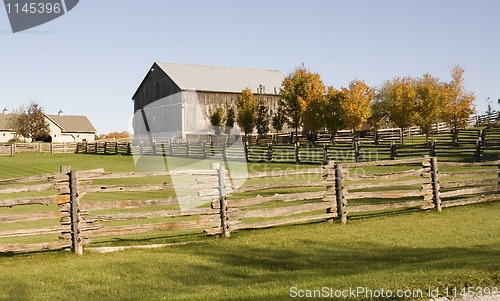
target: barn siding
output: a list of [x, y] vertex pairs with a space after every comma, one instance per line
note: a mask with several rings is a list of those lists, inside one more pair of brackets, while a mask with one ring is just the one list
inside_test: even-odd
[[153, 71], [148, 72], [145, 78], [141, 84], [133, 98], [134, 102], [134, 112], [141, 109], [159, 99], [181, 92], [181, 90], [155, 62], [152, 67]]
[[[148, 73], [133, 97], [134, 103], [134, 113], [141, 114], [137, 111], [144, 109], [152, 135], [160, 137], [185, 136], [186, 133], [205, 131], [209, 129], [209, 112], [219, 106], [221, 106], [226, 109], [231, 106], [236, 107], [236, 102], [242, 93], [235, 93], [208, 91], [182, 91], [164, 71], [155, 63], [152, 67], [153, 71], [148, 72]], [[280, 96], [276, 94], [265, 94], [266, 105], [275, 113]], [[138, 120], [133, 121], [135, 134], [147, 134], [143, 125], [139, 126], [135, 122], [142, 120], [142, 116], [139, 116]], [[183, 93], [172, 97], [166, 98], [181, 92]]]

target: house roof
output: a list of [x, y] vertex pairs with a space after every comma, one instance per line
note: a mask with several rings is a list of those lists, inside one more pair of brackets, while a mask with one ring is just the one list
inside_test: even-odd
[[86, 116], [75, 116], [45, 115], [49, 119], [62, 129], [63, 132], [75, 132], [94, 133], [98, 132], [90, 122]]
[[10, 127], [8, 127], [8, 121], [11, 115], [12, 114], [0, 114], [0, 130], [3, 131], [11, 131]]
[[247, 87], [251, 89], [253, 93], [257, 93], [258, 86], [262, 84], [265, 88], [265, 94], [271, 94], [278, 93], [284, 78], [283, 74], [276, 70], [268, 70], [244, 68], [215, 66], [180, 64], [160, 62], [155, 63], [170, 77], [181, 90], [191, 90], [221, 92], [239, 93]]

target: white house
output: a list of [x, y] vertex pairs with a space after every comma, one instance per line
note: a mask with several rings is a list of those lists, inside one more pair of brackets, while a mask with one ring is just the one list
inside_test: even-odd
[[0, 142], [6, 142], [10, 140], [15, 138], [15, 132], [11, 130], [8, 124], [8, 121], [11, 115], [9, 115], [7, 109], [4, 109], [2, 114], [0, 114]]
[[[50, 136], [52, 142], [91, 142], [95, 141], [96, 130], [86, 116], [64, 116], [61, 110], [57, 115], [50, 115], [44, 114], [46, 120], [49, 125]], [[15, 133], [8, 125], [8, 120], [12, 115], [8, 113], [6, 109], [4, 109], [2, 114], [0, 114], [0, 142], [3, 143], [15, 138]]]
[[52, 142], [91, 142], [95, 141], [96, 130], [86, 116], [64, 116], [61, 110], [57, 115], [44, 115], [48, 123], [49, 123], [50, 135], [52, 139]]

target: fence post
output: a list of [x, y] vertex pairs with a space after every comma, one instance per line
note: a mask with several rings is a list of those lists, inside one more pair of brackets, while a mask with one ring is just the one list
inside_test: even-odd
[[438, 162], [436, 157], [432, 157], [430, 158], [431, 168], [431, 179], [433, 194], [433, 202], [435, 207], [437, 211], [441, 212], [442, 211], [440, 194], [440, 183], [439, 179]]
[[245, 139], [244, 148], [245, 157], [245, 161], [248, 162], [248, 148], [249, 146], [248, 141], [249, 140]]
[[227, 212], [228, 211], [227, 204], [227, 199], [225, 185], [225, 168], [219, 165], [217, 170], [218, 172], [218, 187], [219, 193], [220, 211], [221, 227], [222, 231], [221, 232], [220, 237], [226, 238], [230, 238], [229, 220]]
[[131, 142], [127, 142], [126, 149], [126, 155], [131, 155]]
[[395, 160], [397, 156], [397, 151], [396, 144], [393, 142], [391, 142], [390, 149], [390, 158], [391, 160]]
[[172, 140], [168, 140], [168, 146], [169, 156], [172, 156], [173, 155]]
[[401, 128], [399, 128], [399, 134], [400, 140], [400, 144], [403, 144], [404, 143], [404, 139], [403, 135], [404, 137], [403, 129]]
[[347, 222], [346, 202], [343, 189], [344, 189], [342, 169], [342, 165], [340, 164], [335, 164], [335, 190], [337, 209], [337, 215], [340, 219], [341, 224], [346, 224]]
[[422, 164], [421, 162], [422, 170], [422, 171], [420, 175], [422, 178], [422, 183], [421, 190], [424, 201], [428, 203], [428, 206], [432, 207], [434, 203], [434, 192], [433, 188], [432, 169], [430, 157], [431, 156], [425, 155], [422, 158]]
[[186, 141], [186, 157], [189, 158], [190, 154], [190, 148], [189, 143], [190, 142]]
[[206, 145], [205, 141], [202, 141], [202, 157], [205, 158], [207, 157], [206, 146]]
[[436, 155], [436, 141], [434, 138], [432, 141], [431, 139], [430, 150], [430, 155], [431, 157], [435, 157]]
[[375, 145], [378, 145], [379, 144], [378, 129], [376, 129], [374, 133], [374, 139]]
[[70, 173], [70, 208], [71, 230], [72, 250], [75, 254], [79, 255], [83, 254], [83, 247], [81, 235], [80, 220], [79, 197], [78, 194], [78, 184], [77, 171], [71, 169]]
[[476, 162], [481, 162], [482, 152], [481, 146], [482, 144], [481, 138], [478, 138], [476, 141], [476, 149], [474, 158]]
[[299, 144], [298, 142], [294, 144], [294, 155], [295, 163], [299, 163], [300, 161], [299, 153], [300, 147], [299, 149]]
[[17, 144], [13, 143], [11, 145], [11, 157], [14, 157], [15, 155], [16, 149], [16, 145]]
[[118, 155], [118, 142], [116, 141], [114, 142], [115, 146], [115, 154]]
[[273, 155], [272, 157], [273, 152], [271, 143], [268, 143], [267, 152], [267, 161], [272, 162], [272, 159]]
[[226, 161], [227, 161], [227, 144], [224, 142], [222, 145], [222, 152], [223, 160]]
[[328, 145], [326, 142], [323, 147], [323, 162], [326, 166], [327, 165], [329, 164], [328, 155]]
[[[324, 179], [327, 184], [326, 185], [326, 191], [325, 195], [324, 200], [332, 204], [332, 206], [326, 209], [326, 213], [328, 214], [335, 213], [334, 208], [336, 208], [336, 196], [335, 190], [336, 192], [335, 179], [335, 163], [332, 159], [332, 161], [327, 161], [325, 165], [325, 169], [326, 171], [324, 175]], [[328, 222], [333, 223], [333, 218], [329, 219], [327, 219]]]
[[357, 140], [354, 140], [355, 159], [355, 162], [360, 162], [360, 149], [359, 140], [355, 139]]
[[108, 143], [108, 142], [104, 142], [104, 155], [107, 155], [108, 151], [107, 153]]

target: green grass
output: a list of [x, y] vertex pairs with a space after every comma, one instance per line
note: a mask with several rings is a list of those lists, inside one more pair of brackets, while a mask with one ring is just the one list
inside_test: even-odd
[[[351, 215], [347, 225], [332, 224], [324, 222], [301, 225], [279, 227], [263, 230], [233, 232], [230, 239], [219, 239], [201, 234], [201, 230], [191, 231], [162, 232], [93, 239], [92, 246], [115, 246], [178, 242], [197, 242], [192, 244], [151, 250], [132, 250], [109, 254], [93, 254], [87, 251], [81, 258], [64, 251], [18, 255], [0, 255], [0, 300], [269, 300], [288, 300], [291, 286], [306, 289], [320, 289], [324, 286], [339, 289], [361, 286], [373, 289], [419, 289], [472, 286], [500, 286], [500, 225], [498, 221], [500, 202], [486, 204], [444, 209], [443, 213], [415, 210], [398, 210]], [[35, 155], [0, 158], [0, 177], [7, 178], [57, 172], [60, 165], [70, 165], [79, 170], [99, 168], [116, 172], [136, 171], [133, 158], [123, 156], [63, 155]], [[82, 201], [166, 198], [166, 191], [135, 192], [88, 193]], [[251, 172], [317, 167], [313, 165], [255, 163], [248, 166]], [[312, 176], [302, 177], [248, 180], [247, 186], [279, 182], [302, 183], [316, 179]], [[0, 208], [0, 214], [41, 211], [55, 211], [55, 205], [45, 206], [32, 205], [10, 208]], [[234, 195], [234, 199], [253, 197], [257, 194], [270, 195], [276, 193], [314, 191], [321, 188], [278, 189]], [[38, 226], [57, 225], [57, 220], [29, 221], [1, 225], [2, 230]], [[421, 168], [417, 165], [362, 168], [365, 175]], [[57, 235], [2, 239], [0, 242], [34, 243], [57, 240]], [[104, 223], [112, 226], [174, 221], [174, 219], [149, 219]], [[141, 179], [132, 179], [126, 184], [157, 183], [171, 180], [163, 177], [149, 177]], [[268, 202], [252, 209], [284, 206], [279, 202]], [[139, 212], [143, 209], [121, 210], [109, 209], [99, 213]], [[179, 165], [193, 165], [195, 160], [183, 159], [175, 162]], [[156, 158], [145, 157], [144, 166], [157, 164]], [[121, 179], [95, 182], [101, 184], [120, 184]], [[465, 170], [457, 167], [445, 167], [441, 171]], [[150, 209], [174, 209], [175, 206], [147, 208]], [[27, 196], [20, 192], [7, 197]], [[289, 206], [304, 202], [285, 203]], [[175, 220], [191, 220], [187, 217]], [[254, 218], [247, 221], [260, 221]]]
[[56, 252], [0, 257], [0, 300], [155, 300], [289, 300], [289, 288], [320, 289], [324, 286], [339, 289], [360, 286], [376, 289], [420, 289], [453, 287], [474, 286], [500, 286], [500, 226], [498, 222], [499, 202], [488, 204], [449, 209], [441, 213], [427, 212], [354, 220], [345, 225], [321, 223], [233, 233], [230, 239], [204, 239], [201, 243], [150, 250], [136, 250], [107, 254], [86, 254], [80, 257], [63, 252]]

